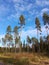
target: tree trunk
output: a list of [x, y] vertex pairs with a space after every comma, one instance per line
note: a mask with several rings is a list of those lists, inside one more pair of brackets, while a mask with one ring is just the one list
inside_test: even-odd
[[5, 55], [7, 52], [7, 45], [5, 49]]
[[37, 30], [37, 40], [38, 38], [38, 28]]
[[19, 52], [21, 53], [21, 46]]
[[29, 45], [27, 45], [27, 52], [29, 52]]
[[[21, 39], [21, 35], [23, 26], [22, 28], [21, 26], [21, 28], [20, 32], [21, 30], [20, 35], [20, 41]], [[20, 47], [20, 54], [21, 52], [21, 45]]]
[[35, 52], [35, 47], [33, 42], [32, 47], [32, 52]]
[[47, 35], [48, 37], [48, 28], [46, 29]]
[[16, 52], [16, 43], [15, 45], [15, 54]]
[[[40, 52], [40, 45], [38, 43], [38, 48], [39, 48], [38, 52]], [[38, 28], [37, 30], [37, 40], [38, 38]]]

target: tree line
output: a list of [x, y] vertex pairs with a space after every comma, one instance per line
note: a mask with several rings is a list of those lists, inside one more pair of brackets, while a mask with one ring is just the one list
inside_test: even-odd
[[[7, 27], [5, 36], [2, 38], [2, 45], [5, 47], [1, 48], [0, 47], [0, 51], [5, 52], [16, 52], [14, 53], [19, 52], [49, 52], [49, 36], [48, 32], [49, 28], [48, 25], [49, 27], [49, 15], [47, 13], [43, 13], [43, 18], [42, 16], [43, 20], [43, 24], [44, 23], [47, 35], [48, 36], [44, 36], [43, 38], [42, 34], [41, 25], [40, 21], [38, 17], [35, 18], [35, 26], [36, 24], [35, 28], [37, 29], [37, 38], [33, 37], [31, 39], [28, 35], [26, 41], [26, 44], [24, 39], [24, 42], [21, 41], [21, 33], [23, 29], [24, 28], [26, 23], [25, 22], [25, 18], [22, 14], [19, 18], [20, 21], [18, 22], [19, 26], [15, 26], [13, 30], [12, 29], [10, 25]], [[40, 35], [40, 40], [38, 40], [38, 35]], [[40, 34], [39, 32], [40, 30]], [[20, 32], [19, 33], [19, 31], [20, 31]], [[30, 47], [30, 45], [31, 45], [31, 46]]]

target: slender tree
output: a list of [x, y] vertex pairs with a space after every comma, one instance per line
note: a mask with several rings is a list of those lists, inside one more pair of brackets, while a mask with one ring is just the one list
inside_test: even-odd
[[10, 46], [12, 43], [13, 38], [11, 33], [12, 31], [11, 26], [9, 25], [6, 30], [7, 33], [6, 33], [5, 37], [8, 43], [9, 42], [8, 46], [9, 44], [9, 49], [10, 51]]
[[[20, 27], [20, 37], [21, 37], [22, 30], [24, 27], [25, 23], [25, 19], [23, 15], [22, 14], [19, 18], [20, 22], [19, 21]], [[21, 39], [22, 38], [20, 38], [20, 39]], [[21, 48], [21, 47], [20, 46], [20, 48]]]
[[47, 13], [43, 13], [43, 19], [46, 30], [47, 34], [48, 37], [48, 31], [49, 27], [48, 29], [49, 21], [49, 15]]
[[[3, 47], [5, 48], [6, 46], [6, 39], [4, 38], [2, 38]], [[4, 50], [3, 49], [3, 51], [4, 51]], [[5, 51], [6, 53], [6, 50]]]
[[16, 52], [16, 44], [18, 44], [19, 38], [18, 27], [19, 26], [15, 26], [13, 32], [14, 30], [14, 34], [15, 46], [15, 54]]
[[19, 18], [20, 22], [19, 21], [20, 27], [20, 35], [21, 35], [23, 27], [24, 27], [25, 23], [25, 19], [23, 15], [22, 14]]
[[49, 52], [49, 34], [46, 39], [47, 39], [47, 44], [48, 42], [47, 46], [48, 44], [47, 48], [48, 46], [48, 54]]
[[23, 42], [23, 51], [25, 52], [26, 47], [25, 40]]
[[31, 44], [31, 40], [29, 36], [27, 36], [27, 50], [29, 53], [29, 44]]
[[[31, 40], [32, 45], [32, 49], [34, 52], [37, 51], [38, 44], [38, 40], [34, 37], [32, 37]], [[36, 50], [35, 48], [36, 46]]]
[[7, 28], [6, 32], [9, 34], [10, 34], [12, 30], [10, 24]]
[[16, 44], [20, 43], [19, 42], [19, 38], [17, 36], [15, 39], [15, 54], [16, 52]]
[[36, 17], [35, 22], [37, 30], [37, 40], [38, 38], [38, 33], [39, 35], [38, 31], [42, 32], [41, 31], [41, 27], [39, 19]]
[[[35, 22], [37, 30], [37, 38], [38, 40], [38, 35], [39, 35], [38, 31], [42, 32], [41, 29], [40, 21], [39, 21], [38, 17], [36, 17]], [[40, 50], [40, 45], [39, 47], [39, 52]]]
[[41, 35], [40, 38], [40, 51], [43, 52], [43, 39]]
[[[13, 36], [12, 35], [7, 33], [5, 36], [6, 42], [6, 46], [9, 45], [9, 52], [10, 50], [10, 45], [12, 44], [13, 40]], [[7, 43], [8, 41], [8, 45]]]

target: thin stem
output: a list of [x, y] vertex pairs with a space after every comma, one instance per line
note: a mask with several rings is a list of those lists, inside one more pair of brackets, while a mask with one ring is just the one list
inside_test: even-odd
[[37, 40], [38, 38], [38, 28], [37, 30]]
[[48, 35], [48, 28], [46, 29], [47, 33], [47, 37]]

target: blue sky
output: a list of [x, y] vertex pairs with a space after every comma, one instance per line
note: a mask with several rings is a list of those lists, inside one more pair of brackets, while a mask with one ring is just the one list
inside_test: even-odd
[[43, 30], [42, 35], [46, 35], [46, 32], [44, 27], [43, 24], [42, 16], [44, 12], [47, 12], [48, 14], [49, 10], [49, 0], [0, 0], [0, 38], [3, 37], [6, 32], [6, 29], [8, 25], [12, 25], [11, 26], [13, 30], [14, 26], [18, 25], [20, 15], [23, 14], [24, 15], [26, 24], [24, 29], [23, 30], [21, 35], [22, 39], [25, 39], [28, 34], [30, 37], [35, 36], [36, 38], [36, 34], [35, 23], [35, 18], [38, 17], [42, 26], [42, 32]]

